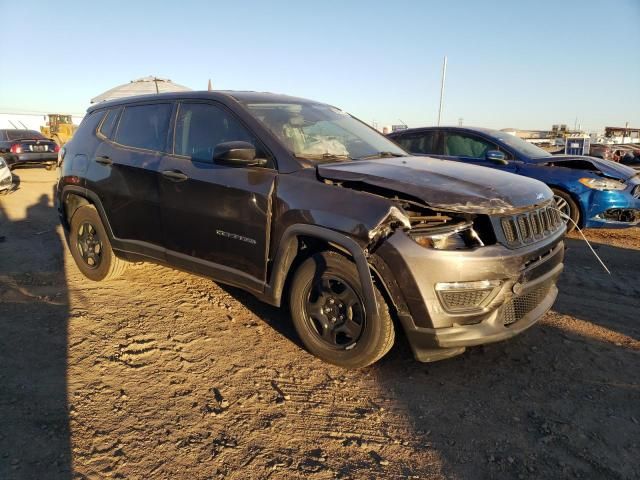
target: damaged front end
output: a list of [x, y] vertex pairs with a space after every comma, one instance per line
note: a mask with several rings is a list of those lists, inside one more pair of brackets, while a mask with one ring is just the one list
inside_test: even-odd
[[466, 205], [458, 210], [457, 206], [431, 205], [418, 198], [365, 183], [324, 179], [328, 183], [385, 198], [392, 203], [387, 214], [369, 233], [370, 242], [365, 251], [371, 268], [386, 290], [409, 340], [416, 358], [421, 361], [434, 361], [462, 353], [466, 347], [497, 341], [511, 337], [531, 326], [551, 307], [557, 295], [556, 281], [563, 267], [564, 246], [562, 242], [565, 226], [551, 199], [546, 197], [537, 205], [482, 210], [481, 206]]

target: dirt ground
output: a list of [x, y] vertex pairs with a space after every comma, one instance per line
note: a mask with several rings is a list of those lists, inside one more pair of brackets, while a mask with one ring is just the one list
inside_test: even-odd
[[94, 284], [79, 274], [64, 243], [50, 196], [56, 173], [38, 169], [18, 169], [19, 190], [0, 199], [0, 479], [128, 478], [133, 479], [228, 479], [527, 478], [640, 478], [640, 230], [586, 233], [613, 274], [607, 276], [581, 240], [570, 238], [560, 296], [552, 312], [530, 330], [511, 341], [470, 349], [460, 357], [432, 364], [417, 363], [402, 340], [380, 363], [360, 371], [347, 371], [322, 363], [302, 349], [285, 312], [260, 303], [249, 295], [198, 277], [149, 264], [134, 265], [120, 280]]

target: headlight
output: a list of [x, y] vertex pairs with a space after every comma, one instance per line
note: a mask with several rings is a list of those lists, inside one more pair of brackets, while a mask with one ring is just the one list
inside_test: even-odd
[[627, 186], [622, 182], [617, 180], [604, 178], [582, 178], [578, 181], [589, 188], [601, 191], [610, 190], [624, 190]]
[[467, 222], [459, 224], [435, 228], [428, 232], [414, 231], [408, 233], [415, 242], [426, 248], [431, 248], [441, 250], [455, 250], [476, 248], [484, 245], [478, 235], [473, 228], [473, 222]]

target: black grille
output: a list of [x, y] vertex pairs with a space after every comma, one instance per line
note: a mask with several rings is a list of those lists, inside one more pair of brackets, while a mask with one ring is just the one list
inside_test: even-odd
[[440, 291], [439, 294], [448, 309], [453, 311], [476, 308], [486, 299], [493, 290], [492, 287], [491, 289], [460, 291]]
[[546, 282], [519, 296], [513, 298], [503, 305], [501, 314], [503, 323], [506, 326], [510, 325], [520, 320], [527, 314], [536, 308], [544, 299], [548, 294], [552, 284], [551, 282]]
[[548, 206], [527, 212], [523, 214], [501, 218], [500, 221], [501, 228], [506, 242], [509, 246], [514, 248], [540, 240], [554, 233], [563, 226], [563, 221], [558, 211], [552, 206]]

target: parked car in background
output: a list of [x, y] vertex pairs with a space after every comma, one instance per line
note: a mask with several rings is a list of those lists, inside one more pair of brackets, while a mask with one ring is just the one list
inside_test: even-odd
[[[297, 98], [264, 93], [215, 91], [171, 93], [109, 101], [92, 106], [71, 140], [64, 146], [56, 199], [61, 222], [69, 234], [69, 248], [78, 268], [88, 278], [98, 282], [121, 274], [128, 260], [160, 262], [240, 287], [275, 307], [287, 302], [297, 332], [308, 350], [326, 361], [349, 368], [363, 367], [381, 358], [394, 344], [396, 326], [403, 329], [418, 361], [434, 361], [462, 353], [466, 347], [507, 339], [530, 327], [551, 307], [557, 295], [556, 281], [563, 267], [565, 225], [554, 207], [552, 191], [541, 182], [508, 173], [410, 155], [369, 126], [333, 106]], [[531, 230], [517, 229], [516, 222], [525, 222]]]
[[591, 144], [590, 149], [589, 156], [591, 156], [626, 164], [632, 163], [634, 158], [639, 156], [637, 149], [629, 145], [601, 144]]
[[6, 163], [2, 157], [0, 157], [0, 193], [5, 193], [9, 191], [12, 187], [13, 183], [13, 179], [12, 174]]
[[0, 157], [3, 157], [10, 169], [24, 165], [43, 165], [49, 170], [55, 168], [60, 147], [51, 139], [34, 130], [20, 129], [0, 129]]
[[581, 227], [596, 228], [623, 228], [640, 224], [640, 178], [637, 171], [619, 163], [588, 156], [553, 155], [513, 135], [500, 131], [482, 128], [460, 127], [429, 127], [411, 129], [393, 133], [388, 136], [411, 153], [458, 161], [471, 165], [481, 166], [534, 178], [545, 183], [553, 190], [558, 208], [573, 221], [567, 225], [570, 230], [574, 222]]

